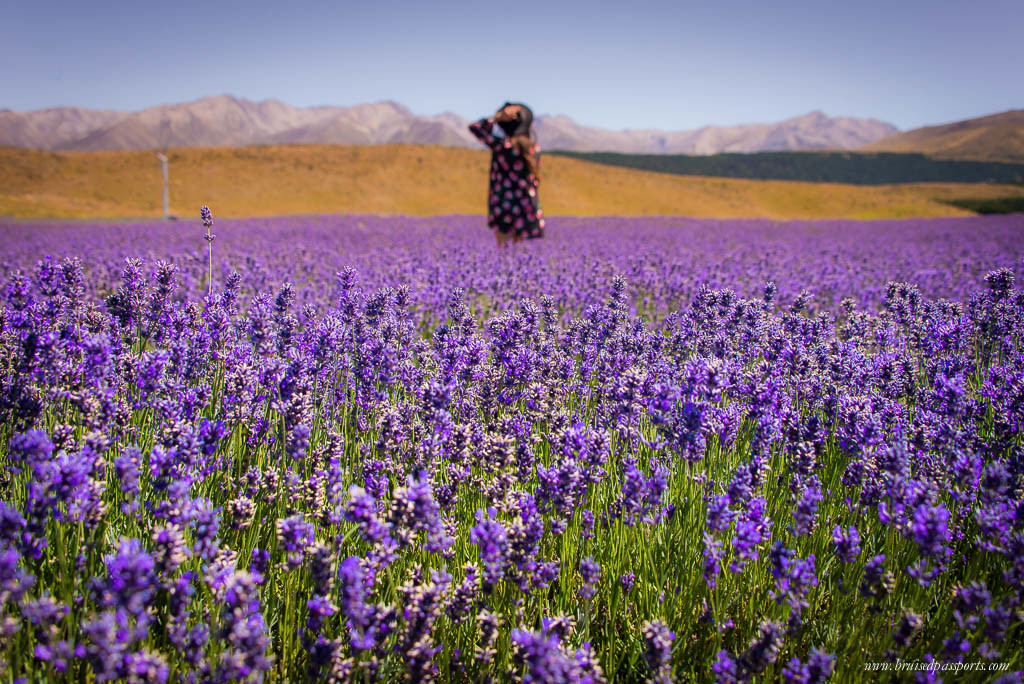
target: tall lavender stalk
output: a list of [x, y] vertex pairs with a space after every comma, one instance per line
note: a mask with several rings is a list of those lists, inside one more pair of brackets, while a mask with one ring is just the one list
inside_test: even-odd
[[212, 268], [212, 243], [216, 236], [210, 232], [213, 224], [213, 219], [211, 211], [207, 205], [203, 205], [200, 210], [201, 218], [206, 229], [206, 233], [203, 238], [208, 242], [209, 272], [208, 295], [212, 295], [212, 281], [213, 277]]

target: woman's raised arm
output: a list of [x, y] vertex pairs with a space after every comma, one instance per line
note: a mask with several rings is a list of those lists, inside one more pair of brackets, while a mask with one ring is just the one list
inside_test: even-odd
[[472, 134], [487, 146], [494, 150], [500, 149], [506, 140], [493, 135], [492, 131], [495, 120], [493, 116], [486, 117], [470, 124], [469, 129]]

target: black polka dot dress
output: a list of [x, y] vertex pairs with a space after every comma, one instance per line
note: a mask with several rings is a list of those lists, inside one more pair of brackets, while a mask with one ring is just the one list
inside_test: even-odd
[[[495, 121], [492, 116], [470, 124], [469, 130], [492, 150], [490, 174], [488, 214], [488, 224], [491, 229], [522, 238], [541, 238], [544, 232], [545, 222], [538, 196], [539, 179], [529, 171], [525, 161], [517, 146], [509, 142], [506, 138], [493, 135], [492, 131]], [[533, 144], [532, 153], [539, 169], [540, 153], [539, 145]]]

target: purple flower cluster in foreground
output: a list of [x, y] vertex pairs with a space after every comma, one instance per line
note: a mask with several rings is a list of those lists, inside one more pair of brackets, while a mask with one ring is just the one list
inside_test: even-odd
[[1024, 294], [1024, 217], [868, 222], [792, 222], [667, 219], [551, 219], [546, 239], [499, 252], [475, 217], [350, 217], [218, 221], [217, 242], [204, 240], [203, 225], [0, 224], [0, 676], [45, 681], [532, 681], [859, 681], [868, 662], [1007, 663], [1002, 681], [1020, 681], [1024, 636]]

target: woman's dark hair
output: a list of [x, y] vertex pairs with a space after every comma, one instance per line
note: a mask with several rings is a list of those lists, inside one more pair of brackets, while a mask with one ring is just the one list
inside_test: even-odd
[[514, 144], [524, 159], [528, 172], [532, 174], [539, 180], [539, 160], [534, 153], [535, 137], [532, 127], [533, 113], [529, 107], [521, 103], [506, 102], [504, 106], [515, 105], [521, 107], [514, 122], [508, 122], [516, 127], [510, 130], [503, 126], [510, 143]]

